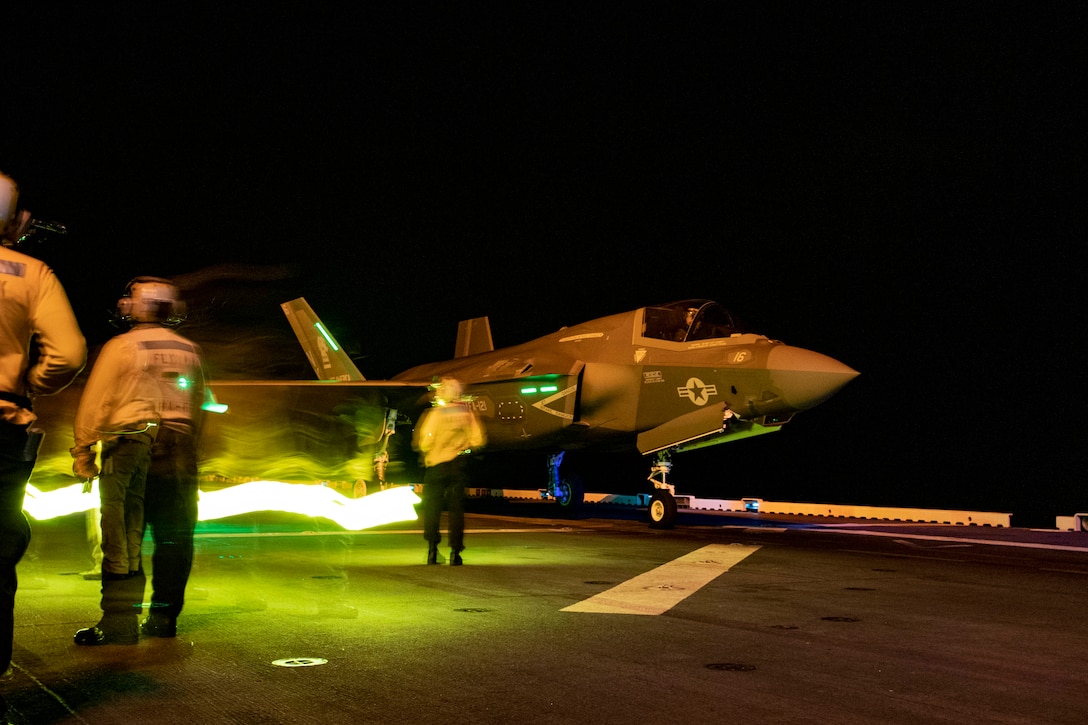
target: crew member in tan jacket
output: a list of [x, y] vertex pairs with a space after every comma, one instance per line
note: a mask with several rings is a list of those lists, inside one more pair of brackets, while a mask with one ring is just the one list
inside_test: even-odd
[[438, 564], [438, 546], [441, 541], [439, 526], [441, 514], [444, 507], [448, 510], [448, 534], [451, 551], [450, 565], [458, 566], [463, 563], [460, 551], [464, 550], [464, 495], [468, 477], [468, 454], [486, 444], [486, 434], [480, 420], [471, 407], [471, 402], [463, 398], [463, 385], [454, 378], [442, 378], [435, 388], [432, 407], [421, 416], [413, 434], [413, 448], [423, 454], [425, 468], [424, 485], [422, 496], [424, 512], [424, 537], [428, 544], [427, 564]]

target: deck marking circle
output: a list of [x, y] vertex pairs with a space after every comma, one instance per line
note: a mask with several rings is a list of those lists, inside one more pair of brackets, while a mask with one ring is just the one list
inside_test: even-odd
[[326, 664], [328, 660], [323, 658], [307, 657], [295, 657], [276, 660], [271, 663], [274, 665], [284, 667], [306, 667]]

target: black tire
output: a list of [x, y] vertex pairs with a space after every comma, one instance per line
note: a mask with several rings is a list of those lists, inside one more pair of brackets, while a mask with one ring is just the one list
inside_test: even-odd
[[581, 509], [584, 499], [584, 487], [581, 477], [575, 474], [561, 474], [555, 493], [555, 500], [564, 515], [576, 515]]
[[675, 499], [669, 492], [660, 490], [653, 493], [648, 509], [648, 515], [651, 528], [664, 529], [669, 529], [674, 527], [677, 511], [677, 504]]

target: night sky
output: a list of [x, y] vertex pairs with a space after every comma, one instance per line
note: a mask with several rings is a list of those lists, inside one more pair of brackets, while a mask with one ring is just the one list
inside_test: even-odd
[[[0, 168], [21, 182], [23, 205], [40, 218], [65, 222], [71, 233], [31, 250], [57, 269], [93, 346], [112, 335], [105, 316], [129, 279], [140, 274], [206, 279], [228, 268], [249, 277], [194, 286], [191, 334], [202, 341], [242, 330], [298, 363], [278, 302], [304, 294], [340, 337], [370, 379], [451, 355], [458, 319], [489, 314], [496, 345], [515, 344], [573, 323], [649, 304], [701, 296], [723, 302], [768, 336], [834, 356], [863, 373], [834, 399], [794, 420], [780, 434], [695, 453], [674, 462], [678, 479], [722, 496], [1007, 511], [1028, 523], [1087, 510], [1084, 404], [1083, 197], [1072, 190], [1084, 167], [1084, 9], [1080, 4], [842, 3], [738, 10], [725, 2], [583, 5], [502, 3], [481, 7], [393, 3], [382, 9], [141, 8], [114, 15], [100, 7], [38, 2], [32, 11], [5, 10]], [[212, 370], [237, 373], [238, 361], [212, 360]]]

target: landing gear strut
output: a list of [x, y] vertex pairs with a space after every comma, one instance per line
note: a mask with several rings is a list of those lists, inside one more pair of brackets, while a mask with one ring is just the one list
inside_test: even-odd
[[548, 456], [549, 475], [547, 489], [542, 491], [543, 497], [555, 500], [564, 512], [572, 513], [578, 510], [583, 502], [584, 496], [584, 487], [580, 477], [575, 474], [561, 474], [560, 470], [565, 452], [561, 451]]
[[[374, 468], [380, 490], [383, 491], [393, 486], [386, 480], [385, 476], [390, 460], [388, 449], [391, 436], [396, 433], [397, 409], [388, 409], [384, 428], [381, 438], [379, 447], [373, 458]], [[363, 487], [361, 495], [366, 495], [365, 481]], [[360, 495], [356, 490], [356, 498]]]
[[671, 468], [671, 455], [667, 449], [655, 453], [656, 458], [648, 478], [654, 487], [648, 510], [649, 521], [651, 528], [667, 529], [674, 527], [677, 511], [677, 504], [674, 496], [675, 490], [673, 485], [668, 482], [667, 478]]

